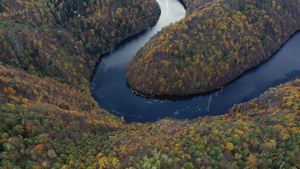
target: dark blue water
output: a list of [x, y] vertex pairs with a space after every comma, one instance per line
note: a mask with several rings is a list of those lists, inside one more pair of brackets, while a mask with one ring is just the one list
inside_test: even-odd
[[94, 99], [98, 102], [101, 107], [107, 110], [111, 113], [120, 116], [124, 116], [125, 122], [149, 122], [158, 120], [162, 118], [169, 117], [181, 119], [192, 119], [200, 116], [225, 114], [235, 104], [248, 101], [257, 97], [269, 88], [274, 87], [289, 80], [295, 76], [300, 74], [300, 33], [295, 35], [270, 59], [262, 64], [258, 67], [253, 69], [220, 90], [205, 96], [199, 96], [189, 99], [180, 101], [162, 100], [149, 99], [138, 96], [131, 92], [126, 83], [125, 78], [127, 64], [134, 56], [137, 51], [141, 47], [158, 31], [164, 26], [168, 25], [172, 22], [178, 21], [185, 16], [185, 11], [183, 6], [176, 0], [158, 0], [162, 11], [161, 16], [157, 24], [135, 37], [125, 41], [117, 47], [102, 59], [92, 82], [93, 94]]

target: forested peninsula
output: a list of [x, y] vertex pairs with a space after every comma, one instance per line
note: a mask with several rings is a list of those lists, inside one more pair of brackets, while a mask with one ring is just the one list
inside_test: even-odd
[[[100, 108], [91, 95], [89, 83], [95, 64], [99, 58], [122, 40], [147, 28], [156, 22], [160, 13], [159, 6], [155, 0], [121, 0], [117, 1], [105, 0], [0, 0], [0, 7], [0, 168], [9, 169], [31, 168], [36, 169], [50, 168], [59, 169], [86, 168], [90, 169], [103, 168], [260, 168], [300, 168], [299, 142], [300, 138], [300, 117], [299, 113], [300, 93], [300, 78], [297, 77], [286, 83], [270, 89], [257, 98], [245, 103], [234, 105], [226, 115], [201, 117], [193, 120], [180, 120], [167, 118], [151, 123], [135, 123], [127, 124], [123, 118], [119, 118]], [[287, 0], [281, 7], [287, 15], [282, 15], [293, 18], [293, 12], [288, 10], [295, 10], [295, 3]], [[186, 2], [189, 16], [192, 11], [198, 10], [196, 1]], [[276, 10], [279, 1], [275, 1]], [[207, 7], [214, 5], [208, 2]], [[294, 28], [285, 27], [289, 30]], [[268, 36], [273, 39], [272, 35]]]
[[253, 0], [237, 1], [225, 0], [201, 1], [183, 0], [187, 8], [186, 18], [165, 28], [154, 37], [142, 48], [138, 52], [128, 66], [126, 78], [130, 86], [133, 90], [146, 96], [169, 95], [186, 95], [207, 92], [221, 87], [228, 83], [249, 69], [256, 66], [274, 54], [296, 31], [300, 29], [300, 5], [298, 0], [286, 0], [288, 1], [276, 0], [272, 1], [266, 0]]

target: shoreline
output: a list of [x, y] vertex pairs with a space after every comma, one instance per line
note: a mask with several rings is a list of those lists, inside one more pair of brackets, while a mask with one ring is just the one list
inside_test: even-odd
[[152, 27], [156, 24], [159, 19], [161, 14], [161, 10], [160, 10], [158, 18], [154, 21], [155, 22], [151, 24], [146, 28], [141, 30], [136, 33], [134, 33], [125, 37], [116, 44], [110, 48], [110, 50], [105, 52], [101, 54], [99, 53], [100, 56], [95, 63], [95, 65], [93, 69], [92, 70], [91, 69], [92, 73], [89, 79], [88, 78], [90, 85], [91, 85], [97, 71], [98, 67], [101, 62], [102, 58], [108, 55], [112, 50], [120, 45], [120, 44], [125, 42], [133, 38], [135, 38], [135, 36], [138, 36], [144, 32], [148, 29]]
[[293, 38], [296, 34], [300, 33], [300, 30], [298, 30], [291, 34], [290, 36], [277, 50], [268, 57], [256, 65], [255, 65], [248, 69], [240, 73], [237, 73], [237, 74], [232, 80], [222, 83], [222, 85], [218, 86], [219, 87], [209, 89], [204, 91], [199, 91], [182, 93], [166, 94], [154, 94], [144, 93], [135, 89], [129, 84], [127, 80], [126, 79], [127, 85], [132, 92], [139, 96], [146, 98], [154, 99], [167, 100], [177, 101], [182, 100], [188, 100], [198, 96], [203, 96], [210, 95], [210, 94], [222, 89], [227, 86], [231, 84], [237, 80], [244, 75], [250, 72], [259, 67], [275, 56], [286, 44], [289, 40]]

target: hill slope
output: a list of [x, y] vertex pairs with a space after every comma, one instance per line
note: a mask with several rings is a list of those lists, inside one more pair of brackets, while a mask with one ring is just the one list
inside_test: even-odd
[[[49, 79], [39, 80], [39, 78], [31, 75], [27, 75], [22, 72], [0, 66], [0, 73], [6, 77], [1, 76], [0, 87], [6, 86], [0, 94], [0, 166], [4, 168], [12, 168], [16, 166], [34, 168], [50, 167], [61, 168], [150, 168], [154, 167], [161, 168], [242, 168], [246, 167], [259, 168], [300, 168], [299, 144], [300, 132], [300, 104], [300, 78], [295, 79], [285, 84], [270, 89], [256, 99], [234, 106], [227, 114], [219, 116], [198, 118], [193, 120], [185, 120], [165, 119], [152, 123], [140, 123], [124, 124], [122, 120], [111, 115], [104, 110], [100, 110], [90, 105], [86, 105], [84, 99], [75, 99], [76, 104], [72, 104], [77, 95], [75, 91], [65, 85], [57, 84]], [[65, 97], [65, 93], [60, 93], [55, 90], [70, 91], [74, 92], [70, 99], [64, 98], [64, 105], [59, 104], [55, 101]], [[24, 90], [20, 85], [28, 82], [34, 84], [27, 90], [33, 90], [32, 94]], [[80, 106], [88, 106], [92, 109], [84, 112]], [[49, 85], [53, 87], [53, 92], [49, 89]], [[45, 81], [48, 85], [44, 85]]]
[[128, 66], [126, 78], [129, 84], [133, 89], [140, 93], [148, 95], [185, 95], [206, 92], [220, 87], [228, 83], [247, 70], [257, 65], [268, 58], [280, 48], [288, 39], [292, 35], [300, 28], [300, 6], [299, 1], [293, 0], [284, 1], [280, 0], [270, 1], [263, 0], [241, 1], [220, 0], [208, 1], [191, 1], [185, 1], [187, 8], [187, 16], [179, 22], [166, 27], [153, 38], [142, 48], [138, 52]]
[[[0, 32], [1, 36], [0, 47], [0, 168], [131, 168], [148, 168], [152, 167], [163, 168], [201, 168], [243, 168], [247, 167], [252, 168], [300, 168], [299, 143], [300, 138], [299, 111], [300, 79], [297, 78], [287, 83], [271, 89], [252, 101], [234, 106], [230, 112], [222, 116], [200, 118], [192, 120], [185, 120], [165, 119], [152, 123], [138, 123], [126, 124], [123, 119], [115, 116], [100, 108], [90, 95], [89, 78], [96, 60], [122, 39], [154, 23], [159, 13], [156, 1], [135, 1], [63, 0], [28, 0], [18, 1], [0, 1]], [[124, 35], [116, 36], [116, 32], [122, 34], [122, 26], [117, 24], [118, 17], [113, 17], [118, 13], [122, 13], [122, 8], [125, 22], [127, 18], [132, 18], [132, 33], [130, 29], [130, 24], [126, 24]], [[139, 27], [133, 27], [139, 23], [136, 18], [143, 18]], [[191, 10], [195, 6], [191, 3], [187, 4]], [[106, 33], [99, 34], [97, 28]], [[97, 23], [103, 23], [100, 27]]]
[[95, 66], [101, 55], [107, 53], [116, 45], [126, 38], [142, 31], [155, 23], [159, 17], [160, 11], [158, 4], [155, 0], [138, 2], [131, 0], [110, 1], [90, 0], [36, 0], [32, 1], [26, 0], [21, 1], [15, 0], [10, 1], [1, 1], [2, 10], [0, 14], [1, 19], [0, 26], [0, 60], [3, 65], [8, 65], [25, 70], [30, 73], [39, 75], [40, 77], [49, 76], [61, 82], [69, 84], [85, 92], [89, 92], [89, 81]]

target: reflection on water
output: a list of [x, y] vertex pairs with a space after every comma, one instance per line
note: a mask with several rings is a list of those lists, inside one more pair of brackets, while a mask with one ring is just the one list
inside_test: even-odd
[[118, 116], [124, 116], [125, 121], [129, 122], [138, 121], [140, 122], [153, 121], [166, 117], [170, 117], [182, 119], [186, 118], [191, 119], [195, 118], [199, 116], [225, 114], [235, 104], [248, 101], [258, 96], [269, 88], [287, 81], [300, 74], [300, 33], [297, 34], [290, 40], [286, 44], [278, 53], [266, 62], [262, 64], [258, 67], [248, 72], [230, 84], [226, 86], [221, 90], [205, 96], [198, 96], [188, 100], [177, 101], [150, 99], [144, 98], [131, 93], [126, 84], [125, 78], [126, 70], [126, 66], [138, 50], [158, 31], [164, 26], [168, 25], [172, 22], [176, 22], [185, 16], [185, 11], [183, 6], [176, 0], [158, 0], [162, 10], [160, 19], [156, 25], [150, 28], [139, 35], [126, 41], [117, 47], [108, 55], [102, 59], [94, 78], [93, 82], [95, 85], [93, 92], [94, 99], [99, 103], [101, 107]]

